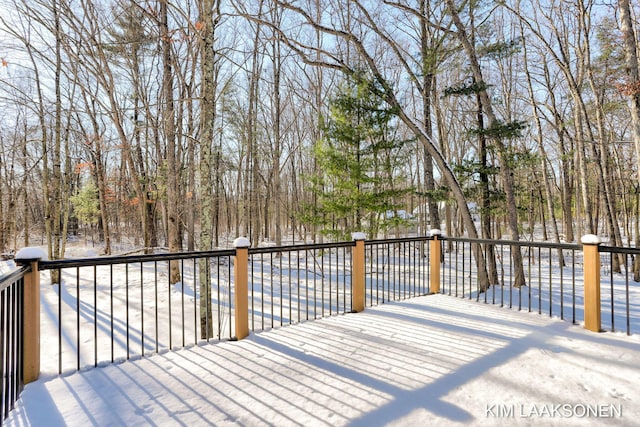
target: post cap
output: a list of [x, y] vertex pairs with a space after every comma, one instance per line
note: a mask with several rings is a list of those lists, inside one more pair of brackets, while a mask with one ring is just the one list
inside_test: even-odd
[[594, 245], [598, 245], [603, 242], [602, 241], [599, 237], [593, 234], [588, 234], [583, 236], [582, 235], [581, 242], [584, 244]]
[[26, 247], [21, 249], [15, 254], [14, 258], [17, 264], [26, 264], [30, 262], [42, 260], [46, 260], [47, 256], [46, 252], [42, 248], [36, 247]]
[[363, 232], [353, 232], [352, 235], [352, 239], [355, 240], [366, 240], [366, 234]]
[[233, 242], [233, 246], [236, 248], [247, 248], [251, 246], [251, 244], [248, 238], [244, 237], [237, 237]]

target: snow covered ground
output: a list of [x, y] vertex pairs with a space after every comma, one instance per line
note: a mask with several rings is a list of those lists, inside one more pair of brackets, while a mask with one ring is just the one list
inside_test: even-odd
[[361, 426], [404, 425], [634, 425], [640, 417], [640, 336], [608, 332], [597, 334], [584, 331], [580, 326], [548, 316], [508, 309], [444, 295], [433, 295], [367, 308], [364, 312], [330, 317], [257, 333], [242, 341], [200, 345], [62, 376], [47, 377], [28, 385], [6, 425], [23, 426], [247, 425]]

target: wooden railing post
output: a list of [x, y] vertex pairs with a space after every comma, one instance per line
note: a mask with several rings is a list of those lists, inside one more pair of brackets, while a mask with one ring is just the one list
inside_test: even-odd
[[250, 241], [244, 237], [240, 237], [234, 240], [234, 245], [236, 252], [234, 263], [235, 291], [235, 330], [236, 334], [235, 338], [239, 340], [249, 336], [248, 291], [248, 249], [250, 246]]
[[435, 294], [440, 292], [441, 255], [441, 241], [439, 238], [442, 232], [438, 229], [434, 229], [429, 232], [433, 238], [430, 242], [430, 257], [429, 261], [430, 271], [430, 293]]
[[353, 301], [352, 312], [362, 312], [365, 308], [365, 244], [366, 235], [360, 232], [352, 233], [352, 237], [355, 241], [355, 245], [352, 252], [352, 295]]
[[37, 380], [40, 372], [40, 274], [38, 265], [39, 261], [46, 258], [46, 254], [39, 248], [22, 248], [15, 256], [16, 264], [22, 266], [27, 265], [31, 265], [31, 271], [24, 276], [24, 327], [23, 331], [24, 347], [23, 367], [24, 369], [23, 376], [24, 384], [29, 383]]
[[601, 241], [596, 235], [584, 235], [581, 240], [583, 247], [584, 269], [584, 328], [591, 331], [597, 332], [601, 332], [601, 309], [600, 286], [600, 264], [599, 245]]

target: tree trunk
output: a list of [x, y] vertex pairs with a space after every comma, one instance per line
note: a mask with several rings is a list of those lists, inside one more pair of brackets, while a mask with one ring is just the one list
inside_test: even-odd
[[[540, 153], [546, 203], [546, 207], [548, 211], [551, 221], [554, 233], [554, 241], [560, 244], [560, 234], [558, 228], [553, 202], [553, 192], [551, 186], [551, 180], [547, 166], [548, 156], [543, 141], [543, 130], [538, 109], [536, 105], [533, 84], [529, 71], [525, 66], [525, 73], [527, 81], [527, 86], [531, 103], [532, 112], [537, 131], [537, 135], [536, 139]], [[565, 263], [562, 250], [558, 248], [559, 268], [565, 267]], [[527, 63], [527, 48], [526, 43], [523, 49], [525, 63]]]
[[[199, 4], [200, 21], [202, 25], [200, 42], [202, 83], [201, 104], [201, 128], [199, 172], [200, 178], [200, 228], [199, 251], [210, 251], [214, 240], [212, 234], [215, 210], [214, 185], [212, 177], [217, 175], [219, 165], [215, 163], [212, 150], [215, 134], [217, 83], [215, 40], [216, 31], [220, 18], [220, 0], [204, 0]], [[213, 336], [211, 281], [209, 270], [209, 259], [202, 259], [199, 264], [200, 315], [201, 333], [201, 339], [207, 339]]]
[[618, 0], [620, 19], [620, 27], [622, 32], [625, 52], [626, 70], [629, 80], [626, 86], [621, 89], [627, 97], [631, 115], [632, 133], [636, 155], [638, 180], [640, 183], [640, 71], [638, 61], [638, 48], [634, 30], [629, 0]]
[[[509, 165], [508, 155], [502, 141], [498, 137], [492, 139], [498, 148], [498, 154], [501, 166], [500, 170], [507, 202], [507, 218], [512, 240], [519, 241], [519, 236], [517, 210], [514, 189], [515, 188], [513, 171]], [[452, 0], [444, 0], [457, 30], [456, 34], [463, 46], [469, 58], [472, 73], [476, 82], [480, 83], [484, 82], [484, 80], [476, 51], [469, 39], [455, 6]], [[526, 284], [523, 266], [522, 255], [518, 246], [511, 246], [511, 254], [515, 271], [515, 277], [512, 285], [517, 288]], [[487, 127], [491, 130], [498, 122], [486, 89], [478, 91], [482, 106], [488, 120]]]
[[[432, 111], [431, 104], [433, 87], [438, 64], [437, 57], [441, 54], [430, 45], [430, 39], [428, 18], [430, 3], [426, 0], [420, 0], [420, 36], [422, 63], [423, 67], [422, 73], [423, 77], [421, 98], [422, 102], [424, 129], [429, 138], [433, 139], [433, 126], [431, 117]], [[440, 218], [438, 208], [438, 200], [434, 197], [436, 189], [434, 175], [433, 159], [427, 148], [423, 146], [424, 172], [423, 176], [425, 189], [429, 195], [427, 200], [428, 204], [429, 222], [431, 229], [440, 229]]]
[[[272, 46], [273, 78], [273, 86], [274, 90], [273, 99], [273, 115], [274, 121], [273, 128], [274, 136], [272, 156], [273, 160], [271, 171], [272, 196], [266, 201], [273, 206], [275, 234], [275, 243], [278, 247], [282, 245], [282, 200], [283, 198], [281, 186], [280, 164], [281, 148], [281, 120], [282, 112], [280, 88], [281, 84], [281, 71], [282, 63], [280, 33], [274, 30]], [[273, 9], [275, 22], [280, 22], [280, 14], [276, 4]], [[269, 217], [268, 210], [265, 214], [265, 220]]]
[[[162, 110], [164, 135], [166, 139], [166, 167], [167, 187], [166, 191], [167, 231], [167, 236], [169, 252], [173, 253], [181, 251], [180, 227], [180, 220], [178, 206], [179, 202], [178, 181], [178, 174], [180, 173], [177, 162], [177, 155], [173, 89], [173, 62], [171, 50], [171, 36], [168, 26], [168, 0], [161, 0], [160, 5], [160, 33], [162, 52], [163, 76], [162, 80], [163, 102]], [[169, 283], [174, 284], [181, 281], [181, 275], [178, 261], [169, 261]]]
[[[482, 237], [486, 239], [492, 239], [491, 226], [491, 201], [489, 183], [489, 177], [486, 171], [488, 168], [488, 158], [486, 138], [482, 131], [484, 128], [484, 118], [481, 101], [478, 93], [477, 95], [477, 104], [478, 108], [477, 117], [478, 128], [480, 131], [478, 145], [479, 143], [480, 165], [481, 170], [479, 174], [482, 200], [481, 202], [480, 217]], [[495, 255], [495, 245], [491, 244], [485, 244], [484, 249], [487, 259], [487, 265], [490, 284], [499, 284], [498, 272]]]

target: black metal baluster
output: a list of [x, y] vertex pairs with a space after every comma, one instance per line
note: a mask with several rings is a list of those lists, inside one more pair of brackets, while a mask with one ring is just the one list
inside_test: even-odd
[[154, 289], [155, 311], [155, 352], [158, 353], [159, 349], [159, 328], [158, 295], [158, 262], [154, 260]]
[[168, 313], [169, 343], [169, 350], [173, 350], [172, 340], [173, 336], [172, 335], [172, 299], [171, 286], [172, 288], [171, 279], [171, 261], [168, 261], [167, 266], [167, 282], [168, 304], [168, 309], [169, 315]]
[[265, 312], [264, 305], [265, 295], [264, 288], [265, 290], [264, 273], [264, 255], [262, 252], [260, 255], [260, 265], [261, 275], [260, 279], [261, 293], [261, 330], [265, 329], [264, 322], [265, 324]]
[[113, 264], [109, 264], [109, 272], [110, 278], [109, 276], [110, 290], [110, 334], [111, 342], [110, 346], [111, 356], [111, 363], [114, 363], [115, 359], [114, 352], [115, 352], [114, 345], [114, 309], [113, 286]]
[[542, 248], [538, 247], [538, 314], [542, 313], [542, 290], [541, 281], [542, 283], [541, 276], [541, 249]]
[[97, 304], [97, 290], [98, 292], [97, 283], [97, 267], [95, 264], [93, 267], [93, 284], [94, 298], [93, 302], [94, 310], [94, 367], [97, 367], [98, 363], [98, 350], [97, 327], [98, 323]]
[[192, 282], [193, 292], [193, 319], [194, 341], [194, 345], [198, 343], [198, 332], [197, 305], [198, 300], [197, 296], [198, 288], [198, 281], [197, 279], [199, 274], [197, 266], [197, 258], [193, 257], [193, 278]]
[[140, 263], [140, 298], [141, 328], [141, 357], [145, 357], [145, 346], [144, 311], [144, 265], [142, 261]]
[[282, 255], [281, 253], [279, 257], [278, 255], [278, 261], [279, 269], [278, 280], [280, 284], [280, 325], [281, 327], [284, 323], [284, 298], [285, 300], [283, 293], [284, 289], [284, 285], [282, 279]]
[[[77, 370], [80, 370], [81, 363], [80, 334], [80, 278], [79, 267], [76, 267], [76, 330], [76, 344]], [[60, 277], [59, 281], [62, 281], [62, 277]]]
[[305, 320], [309, 320], [309, 302], [310, 304], [309, 297], [309, 270], [308, 266], [309, 254], [309, 250], [305, 248], [305, 261], [304, 266], [305, 266], [304, 270], [305, 280], [305, 285], [306, 311], [306, 315]]
[[227, 267], [229, 280], [228, 281], [228, 292], [227, 292], [229, 300], [228, 301], [229, 310], [228, 314], [229, 332], [229, 337], [230, 339], [233, 335], [232, 328], [233, 327], [231, 319], [231, 310], [233, 306], [232, 301], [232, 284], [230, 279], [231, 277], [231, 257], [229, 257], [228, 260], [229, 261]]
[[300, 284], [300, 252], [296, 250], [297, 272], [297, 321], [299, 324], [301, 317], [301, 297], [300, 293], [301, 289]]
[[576, 269], [575, 250], [573, 250], [572, 253], [572, 273], [573, 271], [572, 278], [572, 323], [575, 324], [576, 322], [576, 273], [575, 275]]
[[552, 269], [552, 263], [551, 261], [552, 249], [548, 247], [549, 267], [549, 317], [553, 316], [553, 293], [552, 276], [553, 278]]
[[[631, 335], [630, 326], [630, 312], [629, 279], [629, 267], [627, 269], [628, 257], [625, 253], [625, 292], [626, 314], [626, 325], [627, 335]], [[638, 256], [640, 255], [635, 255]]]
[[[182, 331], [182, 347], [185, 347], [186, 340], [185, 337], [185, 305], [184, 296], [185, 298], [184, 290], [185, 286], [184, 265], [184, 260], [182, 259], [180, 260], [181, 278], [181, 309]], [[142, 281], [141, 284], [142, 286]]]
[[271, 273], [270, 278], [271, 276], [270, 285], [271, 307], [271, 328], [274, 328], [275, 317], [274, 308], [274, 288], [273, 271], [274, 267], [273, 262], [273, 252], [271, 252], [270, 255], [270, 263], [269, 265]]
[[[560, 312], [561, 320], [564, 320], [564, 266], [565, 265], [559, 265], [560, 273]], [[560, 249], [561, 257], [562, 261], [563, 259], [563, 264], [564, 264], [564, 254], [562, 253], [562, 249]], [[550, 262], [551, 264], [551, 259]]]
[[611, 324], [612, 332], [615, 332], [614, 301], [614, 279], [613, 262], [614, 256], [617, 256], [612, 252], [609, 253], [610, 263], [610, 289], [611, 311]]

